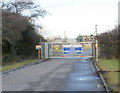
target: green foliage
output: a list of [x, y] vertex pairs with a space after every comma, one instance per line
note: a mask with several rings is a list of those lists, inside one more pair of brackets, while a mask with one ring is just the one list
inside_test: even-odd
[[102, 34], [97, 35], [97, 39], [98, 39], [100, 47], [100, 56], [103, 57], [111, 59], [112, 58], [118, 58], [119, 57], [118, 52], [119, 48], [118, 50], [118, 45], [120, 42], [120, 40], [117, 38], [120, 37], [120, 34], [118, 34], [118, 27], [116, 27], [110, 31], [102, 33]]
[[24, 17], [23, 17], [19, 14], [10, 13], [3, 11], [2, 14], [2, 35], [3, 45], [5, 40], [6, 43], [6, 41], [13, 45], [14, 43], [15, 45], [15, 42], [21, 39], [22, 39], [21, 33], [26, 29], [26, 25], [28, 22], [28, 20]]
[[[34, 4], [33, 2], [15, 2], [11, 1], [13, 2], [2, 3], [2, 27], [2, 46], [3, 62], [10, 62], [15, 60], [16, 61], [21, 61], [18, 59], [24, 59], [28, 57], [36, 57], [37, 53], [36, 48], [35, 50], [35, 46], [38, 42], [39, 43], [43, 41], [46, 41], [43, 36], [37, 33], [37, 30], [35, 25], [33, 24], [32, 19], [33, 18], [37, 18], [35, 17], [41, 16], [43, 17], [46, 13], [46, 11], [39, 6]], [[32, 9], [33, 10], [30, 15], [26, 16], [24, 16], [23, 17], [22, 12], [26, 10], [26, 9], [28, 10]]]
[[36, 33], [38, 32], [35, 32], [34, 26], [30, 25], [28, 25], [27, 29], [22, 33], [23, 39], [17, 42], [19, 43], [16, 44], [17, 48], [16, 50], [18, 54], [19, 55], [23, 57], [34, 56], [38, 55], [37, 54], [37, 52], [35, 48], [35, 45], [41, 42], [45, 42], [46, 40], [40, 35]]

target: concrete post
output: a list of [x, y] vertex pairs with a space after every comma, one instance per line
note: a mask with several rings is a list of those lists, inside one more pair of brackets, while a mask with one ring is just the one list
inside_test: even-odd
[[49, 49], [48, 48], [49, 46], [47, 42], [45, 42], [45, 58], [49, 58]]
[[98, 62], [98, 40], [96, 40], [96, 46], [95, 44], [96, 50], [96, 62]]

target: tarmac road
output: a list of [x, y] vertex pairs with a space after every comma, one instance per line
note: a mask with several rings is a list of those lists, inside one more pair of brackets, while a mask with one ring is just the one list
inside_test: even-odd
[[3, 76], [2, 79], [2, 87], [3, 91], [105, 91], [105, 89], [104, 89], [100, 79], [95, 73], [96, 73], [96, 71], [90, 59], [88, 58], [84, 58], [80, 59], [52, 59], [48, 61], [38, 64], [29, 66], [19, 70], [13, 72]]

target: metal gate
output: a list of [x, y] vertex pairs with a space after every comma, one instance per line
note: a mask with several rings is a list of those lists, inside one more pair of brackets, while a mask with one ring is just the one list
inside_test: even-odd
[[100, 49], [98, 47], [98, 43], [96, 42], [83, 42], [67, 43], [59, 43], [51, 42], [53, 43], [49, 42], [42, 42], [41, 45], [41, 59], [56, 58], [79, 58], [84, 57], [84, 58], [88, 57], [96, 59], [97, 62], [98, 60], [99, 55], [99, 51]]
[[52, 43], [54, 42], [50, 43], [50, 58], [75, 58], [88, 57], [92, 57], [92, 42], [82, 42], [68, 43], [54, 43], [56, 42]]

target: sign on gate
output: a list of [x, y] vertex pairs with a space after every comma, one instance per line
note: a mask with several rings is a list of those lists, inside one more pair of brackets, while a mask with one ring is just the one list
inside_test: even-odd
[[63, 54], [81, 54], [82, 52], [82, 46], [80, 45], [63, 45]]
[[91, 46], [91, 44], [86, 44], [86, 48], [90, 48]]

